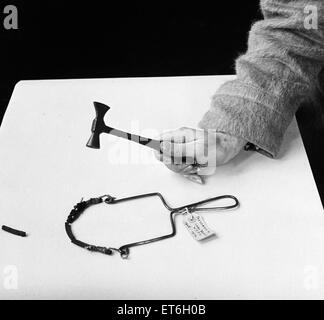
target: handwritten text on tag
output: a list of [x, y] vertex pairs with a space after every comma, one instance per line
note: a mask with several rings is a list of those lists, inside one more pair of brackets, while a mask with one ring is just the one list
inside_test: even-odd
[[189, 232], [195, 240], [200, 241], [208, 238], [216, 234], [215, 233], [215, 232], [210, 229], [207, 225], [203, 217], [196, 213], [190, 213], [188, 209], [187, 208], [183, 215], [183, 221], [185, 226]]

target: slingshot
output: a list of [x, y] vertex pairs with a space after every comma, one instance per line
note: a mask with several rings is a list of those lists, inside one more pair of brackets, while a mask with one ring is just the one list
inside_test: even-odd
[[[66, 232], [72, 243], [80, 247], [93, 252], [97, 252], [108, 255], [112, 255], [114, 252], [118, 252], [123, 259], [127, 259], [129, 255], [131, 247], [146, 245], [155, 242], [164, 240], [175, 236], [176, 234], [175, 215], [187, 212], [191, 213], [195, 212], [228, 210], [236, 208], [239, 206], [239, 202], [237, 198], [231, 195], [227, 195], [210, 198], [205, 200], [189, 204], [184, 206], [173, 208], [169, 206], [163, 196], [159, 193], [150, 193], [118, 199], [109, 195], [105, 195], [97, 198], [92, 198], [86, 201], [81, 201], [73, 207], [69, 215], [65, 224]], [[171, 233], [166, 235], [159, 236], [155, 238], [122, 245], [120, 248], [104, 247], [89, 244], [76, 239], [72, 231], [72, 225], [83, 213], [86, 209], [93, 205], [104, 203], [112, 205], [128, 201], [136, 200], [151, 197], [159, 197], [164, 207], [170, 211]], [[223, 199], [229, 199], [235, 201], [231, 204], [226, 206], [217, 206], [205, 207], [203, 206], [212, 202], [221, 200]]]

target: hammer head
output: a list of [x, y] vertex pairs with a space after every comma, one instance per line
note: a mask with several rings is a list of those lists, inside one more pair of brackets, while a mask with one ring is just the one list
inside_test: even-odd
[[104, 132], [106, 126], [104, 122], [104, 117], [108, 110], [109, 111], [110, 107], [104, 104], [98, 102], [94, 102], [95, 112], [96, 110], [96, 116], [94, 120], [93, 121], [91, 130], [92, 134], [87, 144], [87, 147], [96, 149], [100, 149], [100, 134]]

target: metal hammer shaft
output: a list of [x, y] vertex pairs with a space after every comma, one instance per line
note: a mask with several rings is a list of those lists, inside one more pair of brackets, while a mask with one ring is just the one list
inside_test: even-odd
[[130, 141], [138, 143], [144, 146], [148, 147], [157, 151], [160, 152], [160, 147], [161, 141], [160, 141], [153, 139], [148, 138], [134, 134], [129, 133], [107, 126], [106, 125], [103, 132], [121, 138], [126, 139]]

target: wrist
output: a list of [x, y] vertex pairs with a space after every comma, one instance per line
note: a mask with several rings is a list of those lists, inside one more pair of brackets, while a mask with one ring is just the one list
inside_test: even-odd
[[234, 136], [224, 133], [220, 132], [216, 132], [216, 139], [217, 161], [217, 165], [221, 165], [226, 163], [233, 159], [235, 157], [243, 150], [247, 143], [247, 141], [239, 137]]

